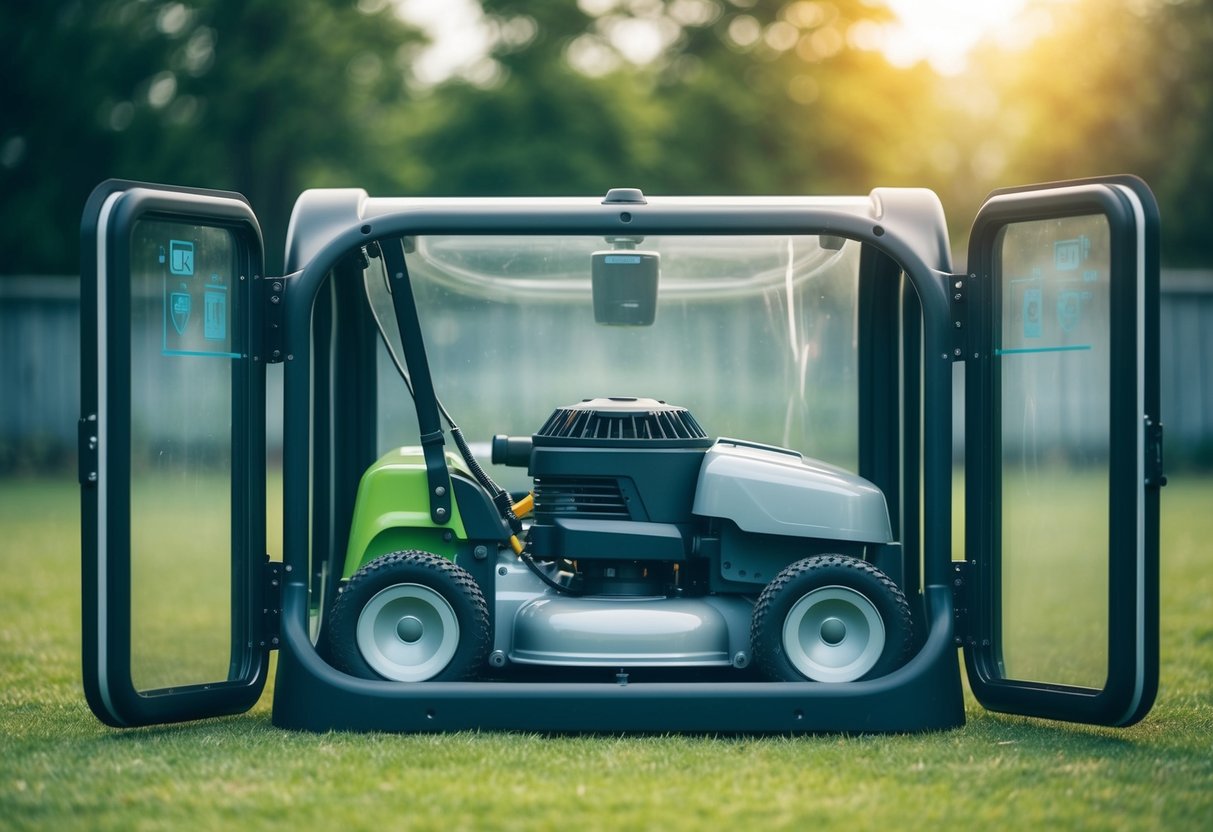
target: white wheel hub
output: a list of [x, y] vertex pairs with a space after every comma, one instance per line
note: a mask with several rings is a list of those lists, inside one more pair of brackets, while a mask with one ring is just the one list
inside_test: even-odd
[[357, 646], [369, 666], [384, 678], [406, 682], [424, 681], [437, 676], [449, 663], [455, 654], [459, 640], [459, 626], [453, 607], [440, 593], [428, 587], [413, 583], [401, 583], [385, 588], [372, 597], [359, 614], [356, 632]]
[[843, 586], [827, 586], [809, 592], [799, 599], [792, 607], [784, 621], [782, 642], [786, 657], [798, 671], [811, 680], [825, 682], [845, 682], [859, 680], [876, 665], [884, 649], [886, 637], [884, 624], [873, 603], [862, 593]]

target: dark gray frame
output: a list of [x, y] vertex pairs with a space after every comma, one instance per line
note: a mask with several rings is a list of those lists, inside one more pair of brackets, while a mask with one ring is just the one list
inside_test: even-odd
[[[322, 248], [297, 255], [303, 270], [292, 276], [287, 293], [284, 458], [284, 562], [288, 571], [282, 606], [282, 643], [273, 713], [274, 723], [289, 728], [426, 731], [483, 728], [554, 731], [656, 731], [757, 732], [929, 730], [960, 725], [964, 719], [958, 664], [952, 652], [953, 591], [950, 558], [951, 512], [951, 396], [953, 352], [946, 235], [937, 198], [925, 191], [881, 190], [872, 199], [885, 209], [879, 219], [851, 210], [789, 205], [600, 204], [552, 205], [537, 201], [505, 201], [403, 210], [364, 220], [331, 234], [332, 216], [321, 215], [313, 235], [332, 237]], [[352, 678], [330, 667], [312, 645], [307, 626], [309, 547], [306, 522], [310, 493], [309, 448], [314, 447], [309, 428], [313, 308], [321, 288], [352, 252], [373, 241], [428, 234], [485, 234], [614, 236], [625, 232], [632, 235], [714, 234], [829, 234], [862, 241], [871, 270], [866, 280], [889, 279], [880, 320], [895, 320], [903, 314], [899, 301], [888, 302], [901, 291], [900, 265], [922, 316], [922, 327], [909, 326], [915, 341], [922, 336], [924, 453], [923, 610], [928, 619], [923, 646], [907, 665], [883, 678], [840, 686], [797, 683], [693, 681], [620, 685], [605, 683], [435, 682], [412, 686]], [[873, 363], [874, 388], [888, 389], [894, 369], [888, 354]], [[297, 208], [295, 233], [287, 252], [302, 250], [304, 216]], [[865, 459], [888, 482], [892, 464]], [[872, 424], [873, 437], [888, 426]]]

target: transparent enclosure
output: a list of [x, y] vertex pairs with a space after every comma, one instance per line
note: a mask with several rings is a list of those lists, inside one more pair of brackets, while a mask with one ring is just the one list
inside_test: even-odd
[[131, 671], [134, 688], [143, 691], [228, 680], [233, 663], [231, 622], [234, 548], [232, 471], [234, 374], [239, 363], [246, 360], [236, 326], [242, 294], [236, 286], [235, 243], [231, 232], [219, 228], [140, 220], [131, 234], [131, 422], [130, 427]]
[[1113, 452], [1136, 453], [1136, 449], [1110, 448], [1109, 225], [1102, 215], [1009, 224], [1002, 233], [996, 262], [1002, 263], [999, 374], [1001, 381], [1001, 623], [1005, 677], [1101, 689], [1108, 672], [1109, 457]]
[[[406, 255], [437, 393], [487, 464], [487, 441], [495, 434], [530, 435], [556, 407], [602, 396], [650, 397], [688, 408], [710, 436], [738, 437], [788, 447], [853, 470], [857, 467], [857, 296], [860, 244], [838, 238], [810, 236], [675, 236], [605, 240], [600, 237], [417, 237], [406, 241]], [[596, 323], [591, 263], [596, 252], [626, 257], [632, 251], [660, 256], [655, 319], [649, 326], [613, 326]], [[412, 405], [384, 350], [380, 352], [380, 446], [417, 444], [417, 429]], [[399, 340], [380, 260], [373, 260], [365, 281], [374, 305], [394, 343]], [[525, 487], [525, 470], [497, 468], [492, 475], [508, 488]]]

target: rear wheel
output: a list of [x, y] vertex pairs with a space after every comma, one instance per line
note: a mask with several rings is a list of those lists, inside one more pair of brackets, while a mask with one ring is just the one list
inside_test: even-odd
[[878, 677], [894, 670], [904, 662], [913, 638], [909, 607], [901, 590], [881, 570], [862, 560], [835, 554], [803, 559], [786, 567], [766, 586], [754, 609], [751, 632], [752, 651], [759, 667], [769, 678], [784, 681], [846, 682]]
[[385, 555], [364, 566], [350, 579], [334, 604], [329, 629], [330, 646], [335, 666], [354, 676], [406, 682], [467, 679], [473, 675], [485, 660], [489, 647], [489, 610], [479, 586], [469, 573], [445, 558], [421, 551], [403, 551]]

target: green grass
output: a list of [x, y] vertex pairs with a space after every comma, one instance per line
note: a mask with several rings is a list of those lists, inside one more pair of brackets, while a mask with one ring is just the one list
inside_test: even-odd
[[340, 829], [845, 829], [952, 827], [1026, 829], [1206, 829], [1213, 813], [1213, 482], [1176, 479], [1164, 492], [1162, 689], [1153, 713], [1131, 729], [1100, 729], [988, 714], [969, 699], [967, 727], [934, 735], [782, 738], [644, 737], [544, 737], [528, 734], [465, 733], [434, 736], [299, 734], [276, 729], [269, 723], [269, 696], [246, 716], [169, 727], [116, 731], [94, 720], [80, 693], [78, 495], [71, 484], [45, 481], [0, 482], [0, 795], [0, 829], [209, 829], [235, 826]]

